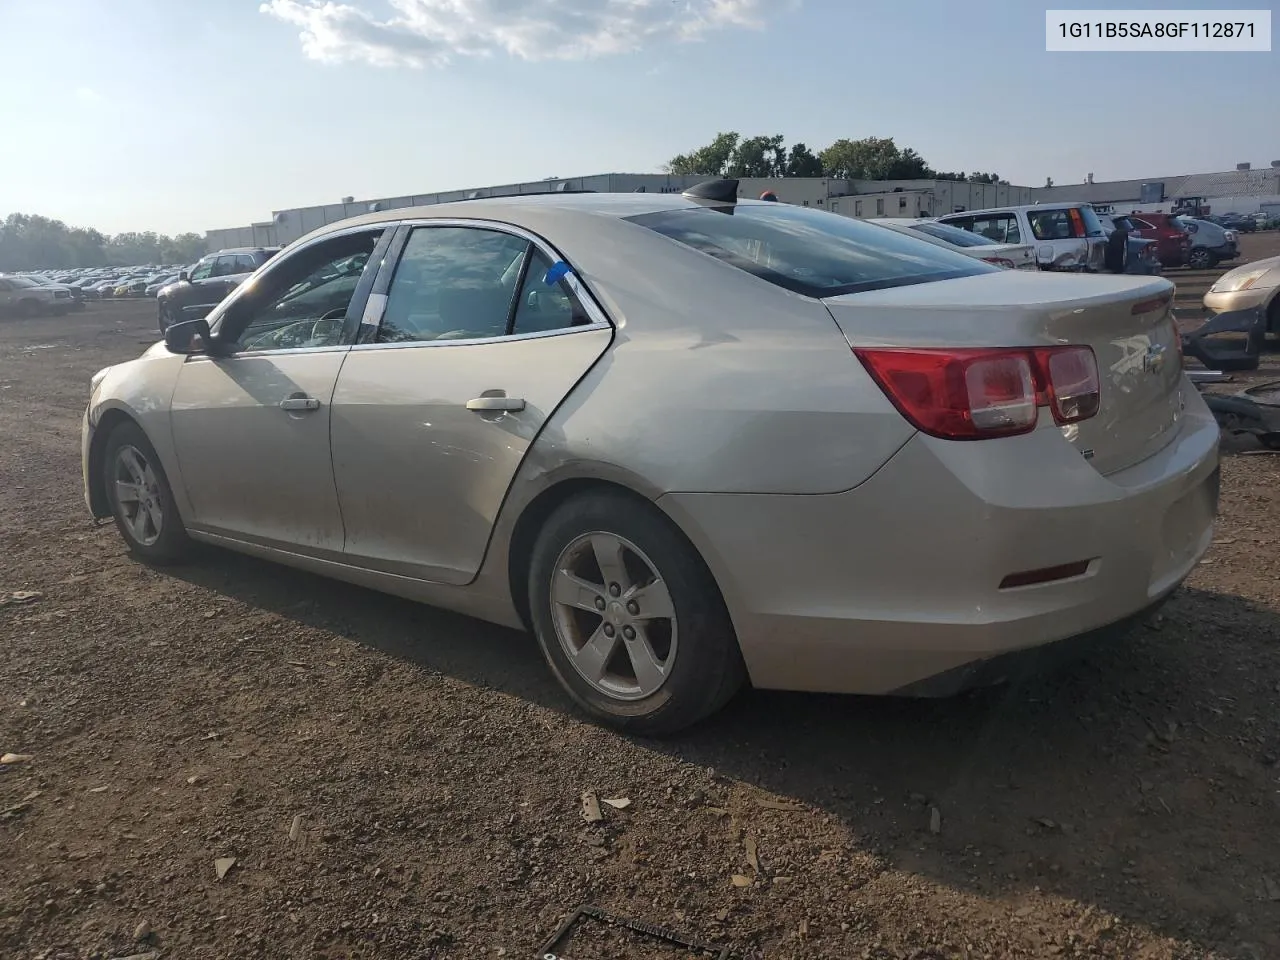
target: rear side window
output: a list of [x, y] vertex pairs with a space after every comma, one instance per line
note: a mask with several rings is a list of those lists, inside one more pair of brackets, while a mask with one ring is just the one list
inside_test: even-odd
[[911, 229], [958, 246], [965, 247], [992, 246], [993, 242], [988, 238], [950, 224], [931, 223], [912, 224]]
[[816, 298], [996, 272], [999, 268], [921, 240], [854, 219], [799, 206], [768, 203], [725, 206], [700, 206], [661, 211], [628, 219], [636, 223], [792, 292]]

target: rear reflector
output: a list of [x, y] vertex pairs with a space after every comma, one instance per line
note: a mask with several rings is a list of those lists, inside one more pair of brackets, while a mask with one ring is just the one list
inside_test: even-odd
[[854, 349], [856, 355], [902, 415], [920, 431], [943, 439], [962, 440], [986, 439], [1027, 433], [1036, 427], [1039, 407], [1048, 407], [1058, 424], [1079, 422], [1095, 415], [1099, 407], [1099, 383], [1095, 355], [1087, 345], [1040, 348], [915, 349], [911, 348]]
[[1144, 313], [1151, 312], [1162, 309], [1171, 302], [1172, 294], [1165, 294], [1160, 296], [1137, 302], [1131, 307], [1131, 314], [1136, 316]]
[[1000, 589], [1008, 589], [1042, 584], [1067, 579], [1085, 574], [1088, 570], [1091, 561], [1086, 560], [1067, 564], [1010, 574], [1003, 579], [1000, 584]]

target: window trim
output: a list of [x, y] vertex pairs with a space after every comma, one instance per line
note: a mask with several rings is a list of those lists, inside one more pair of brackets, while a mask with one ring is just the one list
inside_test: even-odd
[[[593, 322], [554, 330], [506, 334], [501, 336], [463, 339], [412, 341], [381, 343], [365, 339], [377, 336], [388, 301], [391, 281], [402, 257], [409, 237], [415, 229], [437, 227], [481, 229], [508, 234], [523, 239], [539, 250], [553, 263], [568, 262], [548, 241], [530, 230], [501, 221], [468, 218], [443, 217], [410, 219], [395, 222], [395, 243], [383, 258], [361, 318], [359, 335], [351, 350], [371, 350], [439, 348], [513, 342], [613, 328], [613, 324], [572, 267], [563, 279]], [[526, 253], [524, 270], [531, 258]], [[514, 314], [508, 315], [508, 330]]]

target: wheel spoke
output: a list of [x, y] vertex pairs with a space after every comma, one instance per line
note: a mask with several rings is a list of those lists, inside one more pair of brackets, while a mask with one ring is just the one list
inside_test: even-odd
[[560, 568], [555, 574], [553, 582], [552, 598], [554, 602], [595, 613], [599, 611], [596, 601], [604, 596], [605, 591], [604, 587], [593, 584]]
[[122, 503], [136, 503], [142, 500], [142, 491], [138, 484], [118, 480], [116, 483], [116, 492], [117, 500]]
[[675, 613], [670, 593], [665, 583], [661, 578], [657, 578], [647, 585], [633, 589], [625, 597], [639, 606], [639, 613], [634, 615], [638, 619], [648, 620], [653, 619], [672, 619]]
[[636, 629], [635, 638], [623, 641], [635, 675], [637, 684], [645, 694], [655, 690], [661, 685], [665, 677], [665, 667], [655, 655], [644, 628]]
[[163, 511], [160, 504], [153, 500], [146, 508], [153, 531], [153, 535], [158, 536], [161, 530], [163, 519]]
[[129, 526], [135, 538], [141, 543], [145, 543], [148, 538], [148, 527], [149, 515], [147, 510], [140, 503], [135, 512], [129, 519]]
[[605, 636], [602, 622], [587, 642], [574, 656], [576, 666], [585, 678], [598, 684], [605, 674], [610, 659], [614, 654], [620, 635], [616, 633], [611, 637]]
[[620, 540], [606, 534], [597, 534], [591, 537], [591, 546], [607, 587], [610, 583], [618, 583], [624, 593], [631, 584], [623, 559], [624, 547]]
[[145, 468], [133, 447], [124, 447], [119, 453], [119, 462], [123, 464], [132, 477], [133, 481], [141, 486], [146, 486]]

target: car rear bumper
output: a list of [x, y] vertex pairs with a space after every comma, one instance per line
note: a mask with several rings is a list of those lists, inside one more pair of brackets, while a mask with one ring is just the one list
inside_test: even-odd
[[[1053, 427], [1005, 440], [958, 444], [915, 435], [877, 474], [852, 491], [824, 496], [668, 494], [658, 501], [700, 548], [725, 595], [751, 679], [758, 687], [864, 694], [929, 692], [931, 677], [946, 691], [991, 658], [1093, 633], [1128, 620], [1165, 598], [1190, 573], [1210, 544], [1217, 501], [1217, 424], [1193, 388], [1184, 385], [1188, 405], [1177, 435], [1166, 447], [1140, 464], [1104, 478]], [[1088, 560], [1084, 574], [1041, 584], [1000, 589], [1005, 576]]]

